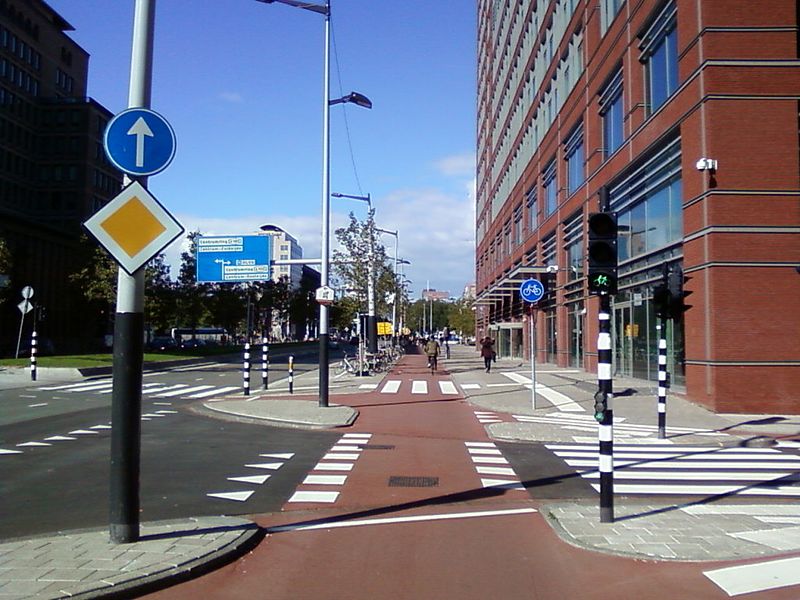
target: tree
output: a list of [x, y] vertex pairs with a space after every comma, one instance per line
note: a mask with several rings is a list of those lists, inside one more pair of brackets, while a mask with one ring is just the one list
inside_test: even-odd
[[368, 308], [367, 294], [370, 260], [370, 248], [372, 247], [372, 262], [374, 266], [375, 298], [376, 316], [388, 316], [392, 311], [386, 299], [387, 295], [395, 292], [397, 288], [397, 277], [388, 261], [384, 247], [380, 242], [375, 230], [374, 209], [369, 212], [367, 221], [358, 221], [351, 211], [349, 227], [336, 229], [335, 235], [344, 250], [333, 250], [333, 270], [346, 294], [356, 299], [356, 303], [339, 301], [341, 314], [339, 321], [350, 323], [356, 316], [357, 312], [366, 313]]
[[462, 298], [450, 304], [448, 310], [448, 317], [450, 330], [460, 332], [462, 335], [471, 336], [475, 335], [475, 314], [473, 308], [472, 300]]
[[196, 270], [197, 238], [201, 236], [199, 231], [193, 231], [187, 235], [190, 245], [189, 250], [181, 254], [181, 265], [177, 283], [177, 302], [178, 312], [176, 316], [176, 325], [195, 329], [203, 323], [208, 316], [208, 297], [212, 289], [212, 285], [205, 283], [197, 283], [196, 278]]

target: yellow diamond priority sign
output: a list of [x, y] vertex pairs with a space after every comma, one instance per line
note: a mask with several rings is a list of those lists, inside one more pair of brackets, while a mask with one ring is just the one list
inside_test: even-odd
[[138, 182], [134, 182], [121, 191], [119, 195], [91, 217], [84, 225], [125, 271], [131, 275], [145, 264], [184, 232], [184, 229], [166, 209]]

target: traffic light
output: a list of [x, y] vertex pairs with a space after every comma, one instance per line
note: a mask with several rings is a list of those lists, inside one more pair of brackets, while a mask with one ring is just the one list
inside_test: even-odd
[[597, 391], [594, 396], [594, 418], [599, 422], [603, 422], [607, 408], [607, 397], [605, 391]]
[[685, 285], [690, 279], [684, 276], [681, 267], [676, 265], [669, 272], [667, 285], [670, 296], [670, 305], [669, 316], [673, 319], [678, 320], [682, 318], [684, 312], [692, 306], [686, 304], [685, 298], [693, 292], [685, 290]]
[[588, 285], [590, 294], [615, 294], [617, 290], [617, 234], [618, 230], [616, 213], [612, 212], [590, 213], [588, 221]]
[[662, 284], [655, 287], [653, 291], [653, 303], [657, 317], [663, 319], [671, 318], [672, 306], [672, 296], [667, 285]]

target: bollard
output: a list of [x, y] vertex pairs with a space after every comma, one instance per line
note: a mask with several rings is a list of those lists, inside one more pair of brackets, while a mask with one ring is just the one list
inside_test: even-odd
[[269, 359], [269, 347], [265, 336], [262, 340], [262, 379], [263, 389], [268, 389], [268, 381]]
[[32, 381], [36, 381], [37, 377], [37, 333], [35, 330], [32, 332], [31, 345], [31, 354], [30, 361], [31, 379]]
[[250, 390], [250, 343], [246, 341], [244, 348], [243, 380], [243, 393], [245, 396], [249, 396]]
[[289, 393], [293, 395], [293, 369], [294, 357], [290, 355], [288, 359], [289, 360], [288, 367], [288, 377]]

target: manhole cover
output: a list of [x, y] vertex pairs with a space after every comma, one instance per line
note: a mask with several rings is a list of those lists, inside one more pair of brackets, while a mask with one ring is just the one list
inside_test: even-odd
[[417, 488], [428, 487], [436, 487], [439, 483], [439, 477], [414, 476], [389, 476], [389, 487], [413, 487]]

